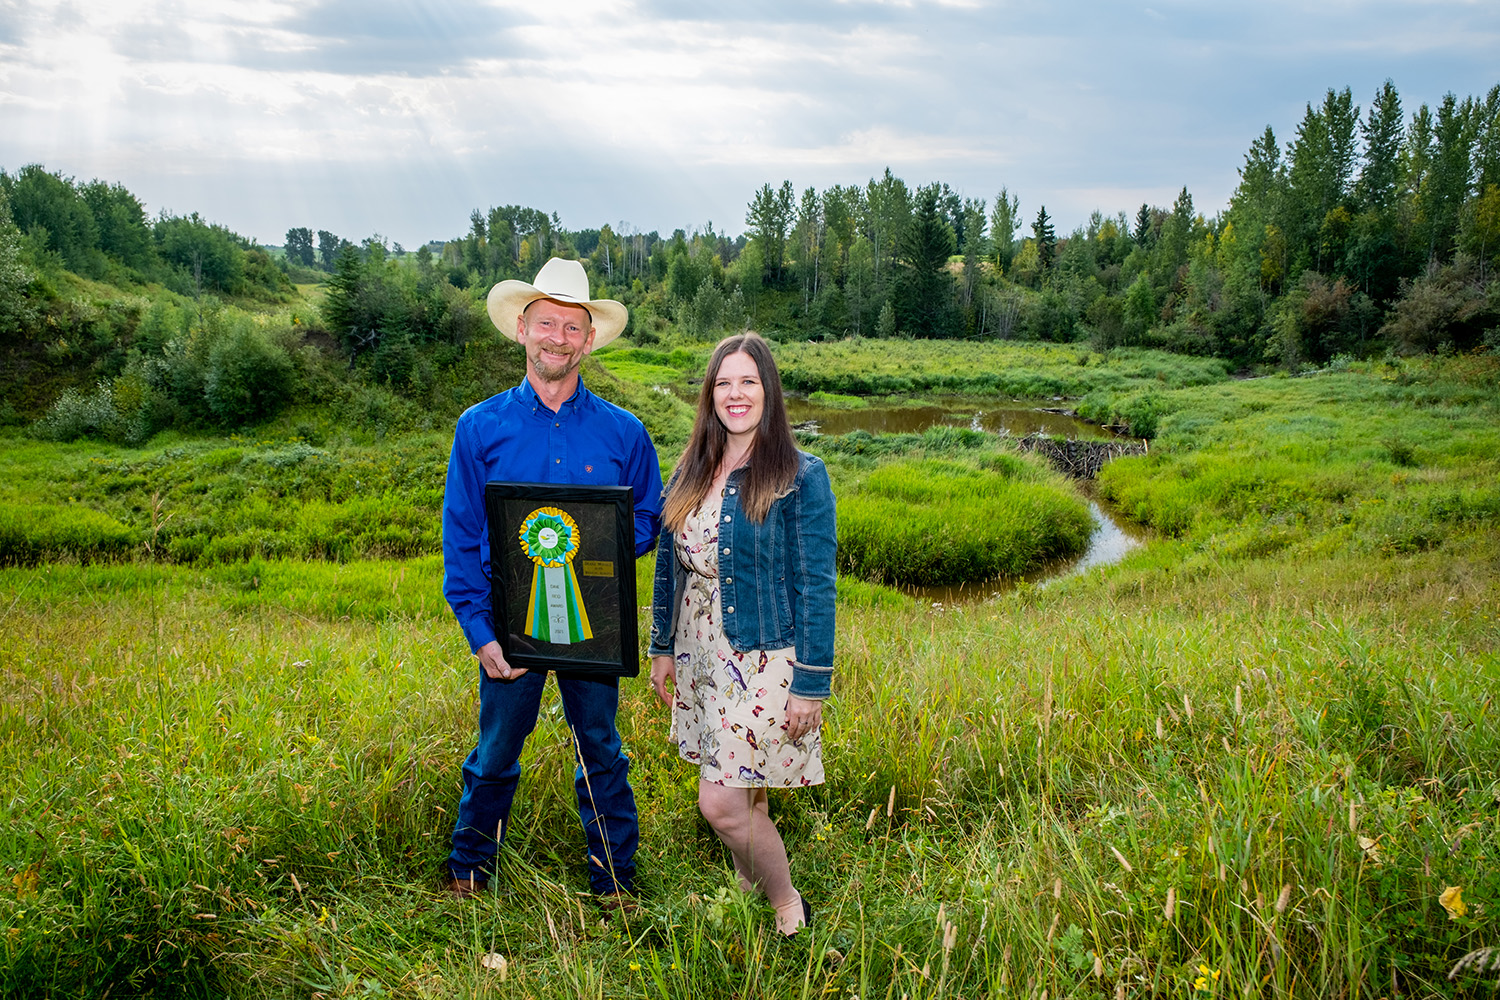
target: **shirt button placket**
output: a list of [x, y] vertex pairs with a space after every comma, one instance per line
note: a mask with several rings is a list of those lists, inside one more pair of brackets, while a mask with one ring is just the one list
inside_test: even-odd
[[555, 483], [568, 482], [566, 466], [567, 452], [567, 435], [561, 424], [562, 410], [555, 414], [549, 414], [551, 426], [548, 433], [549, 445], [549, 453], [554, 459], [549, 473], [549, 481]]

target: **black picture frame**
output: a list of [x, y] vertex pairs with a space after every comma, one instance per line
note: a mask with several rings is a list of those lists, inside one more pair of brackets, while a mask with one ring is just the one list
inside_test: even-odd
[[[525, 483], [492, 481], [485, 485], [485, 502], [489, 533], [492, 610], [496, 634], [506, 661], [517, 667], [583, 677], [636, 677], [640, 671], [637, 618], [633, 492], [631, 487]], [[522, 546], [522, 525], [530, 525], [530, 551]], [[576, 547], [566, 560], [557, 554], [571, 544]]]

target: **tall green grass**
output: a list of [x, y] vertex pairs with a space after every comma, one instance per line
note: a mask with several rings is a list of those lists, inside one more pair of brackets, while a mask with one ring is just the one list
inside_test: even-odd
[[856, 491], [842, 495], [839, 504], [839, 571], [885, 583], [932, 585], [990, 580], [1005, 576], [1019, 576], [1050, 560], [1083, 552], [1093, 526], [1084, 503], [1068, 489], [1052, 482], [1037, 482], [1038, 474], [1019, 456], [1003, 455], [982, 466], [935, 458], [885, 463], [866, 476]]
[[[109, 995], [736, 996], [1180, 995], [1356, 996], [1455, 993], [1443, 974], [1461, 954], [1495, 939], [1488, 906], [1451, 920], [1436, 899], [1450, 885], [1481, 905], [1500, 891], [1490, 858], [1500, 845], [1492, 819], [1500, 748], [1490, 717], [1499, 643], [1494, 535], [1478, 536], [1467, 555], [1335, 556], [1291, 566], [1273, 559], [1186, 574], [1158, 551], [1125, 568], [980, 604], [934, 609], [854, 590], [840, 606], [838, 685], [825, 732], [828, 786], [772, 799], [800, 884], [818, 910], [811, 942], [776, 942], [763, 906], [738, 896], [720, 847], [696, 814], [694, 773], [665, 744], [665, 719], [643, 679], [625, 682], [620, 718], [643, 816], [642, 914], [605, 923], [586, 899], [571, 787], [573, 760], [555, 693], [545, 697], [495, 895], [460, 905], [435, 891], [473, 724], [475, 670], [455, 626], [434, 601], [436, 563], [371, 565], [360, 578], [297, 580], [311, 564], [262, 564], [249, 581], [177, 567], [48, 567], [0, 572], [0, 766], [9, 819], [0, 833], [0, 993], [45, 996]], [[370, 614], [318, 598], [330, 583], [367, 596]], [[491, 951], [507, 957], [506, 979], [478, 964]], [[1220, 974], [1211, 990], [1193, 990], [1200, 964]]]
[[[1100, 488], [1166, 536], [1115, 566], [973, 604], [926, 606], [869, 581], [841, 578], [835, 692], [826, 714], [827, 786], [771, 798], [800, 885], [816, 909], [814, 931], [791, 945], [776, 939], [764, 904], [739, 896], [720, 845], [696, 814], [696, 775], [665, 741], [665, 715], [642, 677], [624, 683], [619, 716], [642, 814], [641, 913], [606, 920], [588, 903], [572, 791], [573, 753], [554, 691], [545, 697], [494, 894], [461, 904], [436, 891], [474, 726], [476, 669], [440, 598], [437, 558], [340, 563], [266, 558], [192, 567], [138, 559], [0, 569], [0, 867], [0, 996], [977, 997], [1362, 997], [1490, 995], [1487, 978], [1446, 976], [1466, 952], [1497, 944], [1500, 734], [1493, 719], [1500, 680], [1500, 544], [1491, 501], [1500, 437], [1493, 363], [1463, 358], [1165, 391], [1171, 403], [1149, 457], [1112, 463]], [[958, 435], [886, 450], [876, 439], [825, 452], [850, 497], [879, 494], [931, 503], [1044, 472]], [[134, 494], [175, 467], [164, 446], [146, 453], [51, 445], [48, 460], [0, 455], [11, 471], [56, 465], [59, 484], [0, 476], [5, 503], [82, 503]], [[288, 442], [193, 444], [206, 494], [232, 486], [213, 477]], [[260, 483], [297, 475], [310, 456], [282, 468], [255, 458]], [[392, 444], [391, 469], [433, 444]], [[480, 965], [493, 952], [506, 958], [506, 973]], [[109, 493], [121, 473], [146, 481]], [[1465, 910], [1438, 900], [1458, 887]]]

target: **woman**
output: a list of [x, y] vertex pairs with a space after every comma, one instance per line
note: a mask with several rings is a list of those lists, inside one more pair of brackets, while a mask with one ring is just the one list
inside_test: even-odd
[[651, 645], [653, 687], [672, 712], [672, 735], [683, 758], [700, 767], [699, 804], [703, 815], [730, 852], [743, 889], [764, 891], [776, 911], [778, 931], [789, 936], [810, 920], [811, 909], [792, 883], [786, 849], [768, 814], [767, 788], [820, 784], [824, 781], [819, 733], [823, 703], [830, 695], [835, 611], [835, 505], [826, 468], [818, 458], [797, 450], [787, 417], [779, 376], [766, 342], [753, 333], [722, 340], [709, 360], [692, 435], [667, 488], [656, 564]]

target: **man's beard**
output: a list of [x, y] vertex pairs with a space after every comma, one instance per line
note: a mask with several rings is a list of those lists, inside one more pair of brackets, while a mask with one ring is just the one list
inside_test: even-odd
[[565, 362], [561, 364], [554, 364], [544, 361], [540, 351], [531, 360], [531, 367], [539, 377], [545, 381], [552, 382], [562, 381], [581, 367], [582, 357], [575, 355], [570, 362]]

